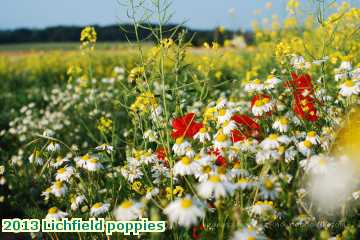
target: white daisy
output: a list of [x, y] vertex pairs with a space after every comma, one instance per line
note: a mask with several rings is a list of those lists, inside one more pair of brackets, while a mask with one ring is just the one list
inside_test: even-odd
[[200, 154], [195, 155], [194, 160], [200, 165], [209, 165], [212, 160], [212, 155], [209, 154], [204, 151], [201, 151]]
[[269, 136], [262, 141], [259, 145], [265, 150], [270, 150], [279, 148], [281, 144], [285, 144], [285, 145], [289, 144], [290, 140], [290, 138], [285, 135], [278, 136], [277, 134], [270, 134]]
[[155, 162], [157, 159], [158, 161], [157, 155], [155, 153], [154, 154], [150, 148], [149, 150], [144, 152], [141, 156], [140, 158], [141, 162], [147, 165], [148, 164]]
[[222, 108], [226, 107], [227, 103], [227, 99], [226, 99], [222, 97], [220, 98], [216, 101], [215, 109], [216, 108], [218, 110], [222, 109]]
[[183, 226], [187, 228], [198, 223], [198, 220], [203, 218], [205, 217], [205, 213], [200, 203], [194, 199], [189, 196], [184, 197], [186, 198], [178, 199], [170, 203], [164, 210], [164, 212], [168, 217], [170, 224], [177, 224], [181, 226]]
[[35, 151], [30, 155], [28, 159], [30, 163], [35, 163], [37, 165], [42, 165], [44, 162], [43, 158], [41, 156], [41, 152], [37, 150]]
[[235, 162], [231, 170], [230, 171], [230, 175], [232, 178], [248, 176], [249, 174], [247, 170], [242, 168], [241, 165], [242, 164], [238, 161], [236, 162]]
[[340, 71], [351, 71], [352, 69], [352, 65], [350, 61], [342, 61], [338, 69]]
[[95, 149], [99, 151], [106, 151], [109, 155], [112, 151], [113, 153], [113, 146], [106, 144], [102, 144], [98, 146], [95, 148]]
[[348, 81], [346, 81], [340, 85], [340, 95], [344, 96], [345, 97], [349, 97], [353, 95], [358, 95], [360, 92], [360, 82], [358, 81], [346, 80]]
[[198, 172], [199, 168], [199, 164], [197, 162], [190, 158], [186, 156], [185, 156], [175, 163], [173, 170], [175, 176], [178, 175], [182, 176], [189, 175], [193, 175]]
[[86, 154], [81, 157], [77, 157], [74, 159], [77, 166], [80, 167], [85, 168], [88, 161], [92, 159], [93, 158], [95, 157], [93, 156], [88, 155], [90, 154]]
[[202, 127], [204, 128], [202, 128], [194, 135], [194, 139], [197, 139], [199, 142], [204, 143], [211, 140], [210, 136], [206, 129], [207, 128]]
[[79, 207], [85, 200], [85, 196], [81, 195], [74, 197], [71, 199], [71, 209], [74, 211], [76, 211]]
[[217, 120], [218, 124], [221, 124], [227, 121], [231, 121], [230, 120], [233, 115], [233, 111], [232, 110], [221, 108], [218, 112]]
[[178, 137], [180, 138], [177, 138], [175, 143], [172, 148], [172, 149], [177, 156], [181, 156], [185, 155], [187, 147], [191, 147], [191, 144], [186, 140], [182, 137]]
[[277, 119], [276, 119], [272, 126], [273, 128], [274, 129], [282, 133], [287, 132], [289, 128], [289, 122], [288, 118], [284, 117], [282, 117]]
[[237, 126], [235, 122], [236, 121], [231, 120], [229, 121], [225, 121], [222, 125], [222, 127], [223, 133], [229, 136], [230, 135], [232, 130], [234, 130]]
[[47, 146], [46, 149], [48, 152], [56, 152], [60, 151], [61, 147], [59, 143], [51, 141]]
[[274, 200], [277, 196], [278, 194], [281, 190], [280, 183], [275, 180], [277, 180], [276, 177], [270, 176], [263, 178], [260, 183], [260, 192], [259, 196], [263, 199], [267, 199]]
[[48, 210], [48, 214], [46, 215], [46, 219], [54, 219], [58, 220], [64, 218], [69, 214], [60, 210], [56, 207], [53, 207]]
[[318, 145], [316, 144], [320, 143], [320, 139], [316, 132], [314, 131], [309, 131], [307, 134], [305, 141], [306, 140], [310, 142], [314, 145]]
[[264, 83], [261, 82], [260, 79], [256, 79], [246, 84], [244, 88], [245, 91], [250, 92], [258, 91], [259, 92], [265, 89]]
[[263, 235], [262, 236], [261, 231], [252, 226], [249, 226], [245, 227], [240, 230], [235, 231], [233, 235], [232, 240], [264, 240], [268, 239]]
[[242, 190], [249, 189], [255, 186], [256, 184], [249, 178], [240, 178], [237, 182], [237, 187], [241, 189]]
[[285, 154], [285, 162], [290, 163], [288, 162], [293, 161], [298, 153], [298, 152], [295, 148], [294, 146], [289, 147], [291, 148], [286, 149]]
[[260, 165], [265, 163], [269, 160], [276, 160], [280, 159], [281, 155], [278, 151], [274, 150], [261, 150], [256, 153], [256, 163]]
[[103, 165], [95, 158], [91, 158], [93, 159], [88, 160], [85, 165], [84, 168], [90, 171], [96, 171], [102, 169], [103, 169]]
[[99, 202], [95, 203], [91, 208], [90, 211], [90, 215], [96, 217], [105, 213], [108, 212], [109, 208], [110, 208], [110, 204], [108, 203], [104, 203]]
[[222, 180], [220, 176], [218, 175], [212, 175], [205, 181], [200, 183], [197, 188], [198, 194], [205, 199], [212, 198], [213, 196], [216, 200], [222, 197], [226, 197], [227, 195], [232, 194], [236, 187], [237, 186], [229, 182]]
[[145, 196], [146, 199], [149, 200], [153, 198], [159, 194], [160, 190], [156, 187], [152, 188], [147, 189], [147, 192]]
[[274, 103], [270, 98], [266, 97], [259, 99], [255, 101], [251, 109], [254, 116], [262, 116], [262, 115], [271, 111], [273, 107]]
[[48, 201], [50, 197], [51, 192], [51, 190], [52, 192], [51, 187], [48, 188], [40, 194], [42, 195], [40, 196], [43, 196], [45, 201]]
[[302, 56], [294, 55], [291, 59], [291, 66], [292, 64], [294, 68], [299, 69], [308, 69], [310, 67], [310, 63], [305, 61], [304, 57]]
[[271, 201], [257, 201], [250, 209], [251, 213], [257, 215], [265, 215], [272, 214], [276, 211], [275, 210], [273, 206], [273, 202]]
[[301, 153], [305, 156], [307, 157], [311, 155], [312, 151], [312, 147], [313, 145], [310, 141], [306, 140], [304, 141], [302, 141], [297, 144], [297, 147], [300, 153]]
[[125, 165], [127, 166], [123, 166], [120, 171], [121, 171], [122, 176], [131, 183], [135, 180], [141, 178], [143, 175], [143, 173], [139, 167], [132, 165]]
[[75, 171], [76, 170], [72, 167], [70, 166], [66, 166], [62, 168], [60, 168], [58, 169], [56, 175], [55, 174], [55, 179], [58, 181], [68, 181]]
[[301, 165], [305, 170], [314, 174], [322, 174], [326, 173], [331, 165], [333, 159], [331, 157], [321, 154], [317, 155], [315, 155], [308, 159], [305, 159], [300, 162]]
[[56, 159], [56, 161], [51, 163], [51, 166], [55, 168], [57, 168], [61, 166], [65, 163], [69, 162], [69, 159], [65, 157], [65, 158], [58, 156]]
[[200, 182], [206, 181], [213, 172], [212, 170], [213, 170], [211, 166], [209, 165], [201, 165], [199, 168], [199, 172], [198, 170], [195, 174], [195, 178]]
[[131, 200], [125, 200], [115, 209], [113, 213], [117, 221], [128, 221], [137, 219], [142, 217], [143, 213], [143, 204], [138, 202], [135, 202]]
[[185, 156], [187, 156], [189, 158], [194, 158], [195, 156], [195, 151], [191, 148], [193, 147], [189, 147], [186, 149]]
[[67, 191], [67, 187], [64, 182], [60, 181], [56, 181], [56, 183], [55, 181], [51, 187], [51, 193], [57, 197], [61, 197], [65, 195]]
[[265, 89], [272, 89], [276, 87], [276, 85], [280, 83], [281, 81], [280, 79], [272, 75], [271, 76], [270, 74], [265, 82]]
[[213, 143], [215, 147], [216, 148], [220, 149], [228, 147], [231, 145], [231, 142], [228, 136], [227, 136], [221, 132], [218, 132], [215, 136]]
[[150, 142], [156, 142], [158, 138], [157, 133], [154, 131], [150, 129], [148, 131], [147, 129], [144, 133], [144, 139], [146, 139]]
[[239, 144], [239, 147], [241, 151], [248, 152], [256, 152], [256, 149], [259, 143], [256, 139], [248, 138], [244, 140], [245, 141], [234, 143], [236, 144], [234, 145]]

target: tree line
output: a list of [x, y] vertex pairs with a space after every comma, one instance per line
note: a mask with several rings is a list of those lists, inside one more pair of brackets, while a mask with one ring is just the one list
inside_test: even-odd
[[[74, 42], [79, 41], [80, 33], [84, 26], [55, 26], [41, 29], [20, 28], [13, 30], [0, 30], [0, 44], [19, 43], [52, 42]], [[230, 38], [235, 34], [244, 36], [246, 42], [250, 45], [253, 41], [253, 36], [252, 32], [243, 32], [226, 30], [224, 31], [218, 28], [210, 30], [196, 30], [181, 26], [173, 25], [162, 26], [163, 37], [170, 37], [184, 31], [185, 35], [185, 39], [190, 41], [193, 45], [198, 46], [206, 42], [211, 42], [215, 41], [221, 43], [226, 39]], [[115, 41], [120, 42], [133, 41], [137, 41], [134, 25], [130, 24], [121, 24], [123, 25], [94, 26], [98, 34], [98, 41], [103, 42], [110, 42]], [[159, 26], [155, 24], [141, 24], [137, 29], [139, 41], [156, 41], [152, 31], [159, 31]]]

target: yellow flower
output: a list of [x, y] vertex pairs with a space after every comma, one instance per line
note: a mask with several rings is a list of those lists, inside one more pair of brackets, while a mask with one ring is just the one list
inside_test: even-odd
[[132, 69], [131, 70], [129, 74], [129, 80], [132, 82], [143, 77], [145, 72], [145, 68], [142, 66], [138, 66], [140, 67], [136, 67]]
[[85, 49], [90, 48], [88, 49], [93, 50], [97, 39], [97, 34], [94, 28], [95, 27], [88, 27], [90, 26], [86, 27], [81, 31], [80, 40], [81, 44], [82, 42], [82, 48]]
[[112, 129], [112, 120], [110, 119], [105, 117], [101, 117], [99, 122], [97, 126], [98, 130], [100, 130], [100, 131], [105, 133], [106, 132], [110, 132]]

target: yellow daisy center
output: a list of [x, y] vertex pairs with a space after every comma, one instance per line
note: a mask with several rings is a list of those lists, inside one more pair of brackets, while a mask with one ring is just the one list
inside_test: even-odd
[[224, 116], [226, 114], [226, 110], [225, 109], [221, 109], [220, 111], [219, 109], [219, 114], [220, 116]]
[[256, 240], [256, 238], [252, 236], [251, 236], [246, 239], [248, 240]]
[[270, 102], [270, 99], [268, 98], [263, 98], [262, 100], [264, 105], [265, 104], [266, 104]]
[[90, 157], [88, 154], [85, 154], [82, 158], [82, 160], [87, 161], [91, 158]]
[[315, 131], [311, 131], [306, 134], [310, 137], [315, 137], [316, 136], [316, 132]]
[[48, 211], [49, 214], [56, 214], [58, 212], [58, 208], [56, 207], [51, 207]]
[[352, 80], [348, 80], [344, 82], [344, 85], [347, 87], [353, 87], [354, 86], [354, 82]]
[[97, 209], [102, 207], [102, 203], [98, 202], [96, 203], [91, 207]]
[[57, 173], [62, 174], [66, 171], [65, 168], [61, 168], [57, 170]]
[[189, 164], [193, 161], [191, 159], [185, 156], [181, 158], [181, 161], [183, 165], [191, 165]]
[[264, 185], [266, 189], [271, 190], [273, 189], [273, 183], [270, 179], [266, 179], [264, 182]]
[[219, 176], [215, 175], [210, 177], [209, 176], [209, 181], [214, 183], [218, 183], [222, 181], [221, 180]]
[[326, 163], [325, 159], [320, 159], [319, 161], [319, 165], [323, 166], [327, 164]]
[[63, 187], [63, 182], [59, 181], [58, 181], [54, 183], [55, 188], [59, 189]]
[[125, 202], [124, 200], [120, 206], [122, 208], [128, 209], [129, 208], [135, 204], [133, 202], [129, 200], [125, 200]]
[[97, 160], [96, 159], [92, 159], [88, 161], [91, 163], [96, 164], [97, 162]]
[[181, 207], [184, 208], [188, 208], [192, 206], [192, 200], [190, 199], [182, 199], [180, 203]]
[[226, 136], [223, 134], [218, 134], [216, 138], [216, 139], [218, 142], [222, 142], [226, 140]]
[[233, 167], [235, 169], [240, 169], [241, 167], [241, 166], [240, 162], [236, 162]]
[[202, 171], [203, 173], [207, 173], [211, 172], [211, 167], [208, 165], [204, 165], [206, 166], [202, 166]]
[[205, 133], [206, 132], [206, 128], [202, 127], [204, 128], [202, 128], [198, 131], [201, 133]]
[[304, 142], [304, 146], [307, 148], [311, 148], [312, 147], [312, 143], [309, 141], [305, 140]]
[[265, 103], [261, 100], [256, 100], [254, 105], [257, 107], [263, 106], [264, 104]]
[[261, 83], [260, 79], [256, 79], [252, 82], [254, 82], [254, 84], [260, 84]]
[[283, 125], [287, 125], [288, 123], [288, 119], [284, 117], [280, 119], [280, 123]]
[[176, 139], [176, 144], [182, 144], [184, 139], [183, 137], [180, 137]]
[[249, 179], [243, 178], [242, 178], [238, 180], [238, 183], [242, 184], [250, 182], [247, 180]]
[[284, 146], [280, 146], [278, 149], [278, 153], [281, 154], [283, 154], [285, 151], [285, 147]]
[[271, 79], [274, 78], [274, 75], [268, 75], [267, 79]]
[[278, 136], [277, 134], [270, 134], [268, 138], [270, 139], [268, 140], [277, 140]]

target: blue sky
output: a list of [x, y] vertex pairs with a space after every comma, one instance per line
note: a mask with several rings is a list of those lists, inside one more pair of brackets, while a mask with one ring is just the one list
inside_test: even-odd
[[[126, 7], [120, 5], [118, 1], [124, 2], [125, 0], [1, 0], [0, 11], [0, 29], [12, 29], [20, 27], [40, 28], [48, 26], [61, 25], [90, 25], [97, 24], [101, 25], [112, 24], [122, 22], [127, 22], [126, 15]], [[272, 14], [278, 14], [281, 18], [286, 15], [285, 7], [287, 0], [272, 0], [273, 4], [272, 9], [266, 9], [265, 4], [270, 0], [173, 0], [171, 10], [175, 12], [171, 22], [177, 23], [185, 21], [187, 26], [199, 29], [207, 29], [222, 25], [229, 28], [236, 28], [249, 29], [254, 18], [254, 10], [262, 8], [262, 13], [258, 18], [266, 16], [270, 18]], [[231, 8], [235, 9], [235, 14], [232, 18], [228, 12]], [[350, 2], [359, 2], [359, 0], [350, 0]]]

